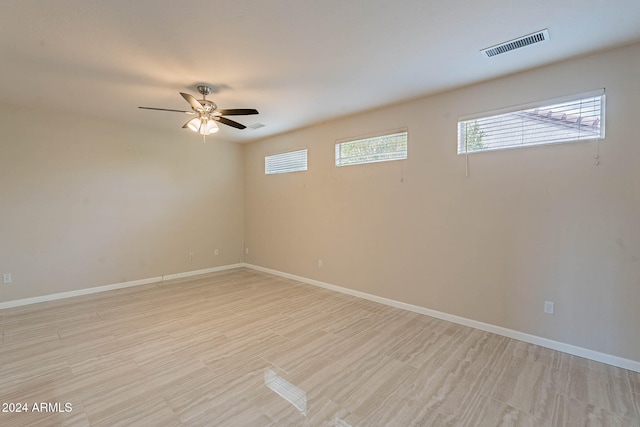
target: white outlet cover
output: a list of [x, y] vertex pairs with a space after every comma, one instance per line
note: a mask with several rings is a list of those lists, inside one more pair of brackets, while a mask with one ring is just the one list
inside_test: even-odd
[[544, 312], [547, 314], [554, 314], [554, 303], [549, 301], [545, 301], [544, 306]]
[[3, 274], [3, 284], [8, 284], [12, 283], [12, 276], [9, 272], [8, 274]]

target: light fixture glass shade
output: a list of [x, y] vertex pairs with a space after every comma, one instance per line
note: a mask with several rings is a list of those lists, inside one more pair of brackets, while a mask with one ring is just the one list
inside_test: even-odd
[[188, 122], [187, 127], [192, 130], [192, 131], [197, 132], [200, 130], [201, 126], [201, 122], [199, 118], [197, 117], [195, 117]]
[[207, 134], [210, 134], [218, 132], [219, 128], [216, 123], [213, 119], [209, 119], [206, 124]]

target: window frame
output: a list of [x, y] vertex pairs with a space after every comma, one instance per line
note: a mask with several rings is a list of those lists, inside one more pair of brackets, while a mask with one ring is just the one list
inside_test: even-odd
[[[600, 140], [605, 138], [606, 97], [604, 88], [595, 90], [573, 94], [555, 98], [549, 99], [498, 109], [458, 117], [457, 128], [457, 154], [462, 155], [525, 147], [532, 147], [542, 145], [562, 144], [572, 142]], [[584, 137], [568, 137], [563, 139], [559, 138], [555, 140], [515, 143], [500, 145], [495, 145], [479, 149], [468, 149], [468, 141], [464, 141], [464, 134], [463, 127], [465, 123], [474, 122], [474, 126], [480, 120], [489, 120], [494, 119], [511, 114], [525, 114], [537, 109], [543, 109], [555, 106], [559, 104], [579, 103], [580, 101], [593, 99], [600, 98], [599, 121], [599, 135], [590, 134]], [[531, 138], [535, 135], [543, 135], [552, 131], [538, 131], [526, 135]], [[514, 130], [510, 127], [505, 125], [501, 130]], [[525, 137], [524, 131], [520, 139], [524, 141]]]
[[[285, 151], [267, 155], [264, 158], [264, 169], [265, 175], [276, 175], [299, 172], [304, 172], [308, 170], [308, 149], [306, 148]], [[281, 164], [280, 168], [269, 169], [270, 159], [275, 160], [275, 165]], [[297, 159], [295, 154], [304, 153], [304, 158]], [[300, 165], [295, 164], [297, 161], [301, 161]]]
[[[335, 142], [334, 153], [335, 167], [343, 167], [402, 160], [408, 160], [408, 143], [409, 137], [407, 128], [401, 128], [392, 130], [370, 134], [364, 136], [341, 139]], [[398, 135], [404, 135], [404, 150], [392, 152], [383, 152], [371, 154], [364, 154], [357, 156], [346, 157], [341, 155], [343, 147], [349, 144], [365, 143], [368, 141], [372, 143], [377, 140], [380, 140], [386, 137], [392, 137]], [[365, 159], [357, 160], [358, 157], [364, 158], [367, 157], [384, 156], [389, 154], [391, 158], [380, 158], [367, 160]], [[394, 153], [401, 153], [397, 156], [394, 156]], [[355, 161], [348, 161], [348, 159], [355, 159]]]

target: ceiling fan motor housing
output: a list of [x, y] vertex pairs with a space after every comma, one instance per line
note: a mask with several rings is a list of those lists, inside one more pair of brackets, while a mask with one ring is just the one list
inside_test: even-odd
[[205, 114], [206, 113], [211, 113], [217, 109], [217, 105], [213, 102], [205, 99], [201, 100], [198, 100], [204, 109]]

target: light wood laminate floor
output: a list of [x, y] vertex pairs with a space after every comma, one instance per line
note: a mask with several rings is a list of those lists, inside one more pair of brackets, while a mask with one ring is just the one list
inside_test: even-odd
[[[28, 413], [0, 413], [0, 425], [155, 426], [201, 425], [212, 426], [337, 426], [640, 426], [640, 374], [635, 373], [463, 326], [251, 270], [235, 269], [190, 279], [135, 287], [0, 311], [0, 401], [7, 410], [9, 404], [27, 404]], [[47, 412], [34, 412], [33, 404], [52, 403]]]

